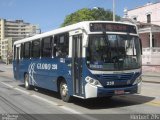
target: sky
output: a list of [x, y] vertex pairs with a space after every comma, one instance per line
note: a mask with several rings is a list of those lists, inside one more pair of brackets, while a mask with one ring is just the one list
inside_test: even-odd
[[[21, 19], [27, 22], [37, 25], [41, 28], [42, 32], [44, 32], [58, 28], [63, 22], [66, 16], [80, 9], [84, 8], [88, 8], [92, 9], [95, 7], [101, 7], [105, 9], [109, 9], [112, 10], [112, 0], [0, 0], [0, 18], [6, 19], [13, 20]], [[115, 0], [115, 11], [117, 15], [122, 16], [123, 16], [123, 12], [124, 8], [131, 9], [144, 5], [149, 2], [155, 2], [160, 1], [160, 0]]]

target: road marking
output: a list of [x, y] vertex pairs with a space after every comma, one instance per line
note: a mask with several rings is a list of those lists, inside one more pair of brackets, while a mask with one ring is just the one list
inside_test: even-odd
[[160, 107], [160, 101], [155, 100], [147, 103], [144, 104], [155, 106]]
[[28, 92], [18, 88], [13, 88], [18, 91], [19, 91], [28, 95], [30, 95], [30, 92]]
[[0, 82], [6, 86], [11, 87], [9, 88], [13, 88], [13, 86], [5, 83], [6, 82]]
[[43, 101], [53, 105], [56, 106], [57, 106], [66, 111], [70, 113], [75, 114], [81, 115], [82, 118], [83, 116], [86, 120], [86, 118], [89, 120], [99, 120], [97, 119], [92, 117], [84, 114], [75, 110], [65, 106], [61, 105], [59, 107], [59, 104], [55, 102], [51, 101], [41, 97], [34, 94], [32, 95], [30, 96], [32, 96]]
[[[153, 106], [160, 107], [160, 101], [158, 100], [151, 100], [153, 101], [144, 102], [144, 104]], [[119, 96], [123, 99], [121, 100], [125, 100], [133, 102], [141, 101], [141, 99], [133, 98], [135, 99], [129, 98], [128, 98], [125, 96]], [[139, 102], [137, 103], [141, 103], [143, 102]]]
[[83, 113], [77, 111], [73, 109], [62, 105], [63, 106], [58, 106], [60, 105], [56, 102], [54, 102], [50, 100], [48, 100], [44, 98], [34, 94], [31, 94], [31, 93], [21, 89], [15, 87], [4, 82], [1, 82], [2, 84], [16, 90], [28, 95], [43, 101], [47, 103], [51, 104], [55, 106], [57, 106], [62, 109], [66, 111], [68, 112], [66, 113], [73, 114], [77, 114], [86, 119], [91, 120], [99, 120], [88, 115], [86, 115]]
[[46, 99], [41, 97], [34, 94], [31, 95], [31, 96], [36, 98], [42, 101], [46, 102], [55, 106], [57, 105], [57, 103]]

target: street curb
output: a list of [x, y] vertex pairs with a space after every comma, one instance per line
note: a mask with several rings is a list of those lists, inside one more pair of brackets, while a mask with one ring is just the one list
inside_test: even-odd
[[160, 82], [154, 81], [148, 81], [142, 80], [142, 82], [151, 83], [153, 83], [160, 84]]
[[160, 77], [159, 75], [143, 75], [141, 76], [148, 77]]

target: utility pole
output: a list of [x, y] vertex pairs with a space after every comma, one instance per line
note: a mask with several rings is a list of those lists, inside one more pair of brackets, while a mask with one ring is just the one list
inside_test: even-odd
[[113, 21], [115, 21], [115, 0], [113, 0]]

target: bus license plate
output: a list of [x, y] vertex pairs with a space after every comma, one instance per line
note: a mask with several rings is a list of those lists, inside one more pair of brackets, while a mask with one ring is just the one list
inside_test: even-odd
[[115, 90], [115, 94], [118, 95], [124, 94], [124, 90]]

